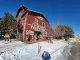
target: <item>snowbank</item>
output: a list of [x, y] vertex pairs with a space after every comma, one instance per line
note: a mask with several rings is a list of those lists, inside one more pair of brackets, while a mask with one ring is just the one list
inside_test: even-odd
[[[61, 41], [54, 41], [53, 43], [43, 42], [41, 42], [33, 44], [21, 44], [23, 43], [19, 44], [17, 44], [15, 45], [14, 43], [14, 46], [9, 47], [5, 49], [5, 51], [1, 54], [0, 55], [0, 60], [42, 60], [41, 56], [44, 51], [48, 51], [49, 52], [51, 56], [51, 60], [67, 60], [67, 59], [70, 54], [70, 50], [71, 46], [68, 44]], [[38, 46], [42, 47], [41, 48], [39, 55], [38, 53]], [[0, 47], [0, 49], [1, 49], [1, 48]]]

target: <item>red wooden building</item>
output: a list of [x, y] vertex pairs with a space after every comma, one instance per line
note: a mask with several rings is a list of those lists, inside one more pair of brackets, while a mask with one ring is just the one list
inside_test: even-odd
[[21, 6], [18, 10], [16, 17], [18, 24], [18, 34], [21, 40], [26, 41], [32, 41], [42, 39], [44, 39], [49, 36], [50, 29], [50, 25], [48, 21], [44, 16], [44, 15], [38, 12], [37, 12], [30, 10], [24, 6]]

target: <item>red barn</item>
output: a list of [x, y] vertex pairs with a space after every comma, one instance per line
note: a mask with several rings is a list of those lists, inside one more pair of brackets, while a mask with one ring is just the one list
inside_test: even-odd
[[49, 36], [50, 29], [50, 25], [48, 21], [44, 16], [44, 15], [38, 12], [37, 12], [30, 10], [24, 6], [21, 6], [18, 10], [16, 17], [18, 24], [18, 33], [19, 37], [21, 40], [26, 42], [29, 41], [42, 40]]

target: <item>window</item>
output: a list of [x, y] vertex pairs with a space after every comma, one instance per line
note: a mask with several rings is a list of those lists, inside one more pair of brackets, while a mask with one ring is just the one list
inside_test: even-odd
[[35, 19], [34, 23], [36, 27], [38, 24], [38, 19]]
[[42, 21], [42, 26], [45, 27], [45, 23], [43, 22]]

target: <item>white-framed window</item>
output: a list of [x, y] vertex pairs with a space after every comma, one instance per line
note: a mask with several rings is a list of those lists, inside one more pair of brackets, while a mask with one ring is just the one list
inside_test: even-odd
[[45, 27], [45, 23], [43, 21], [42, 23], [42, 27]]
[[39, 19], [35, 18], [34, 25], [37, 26], [38, 24], [38, 20]]

